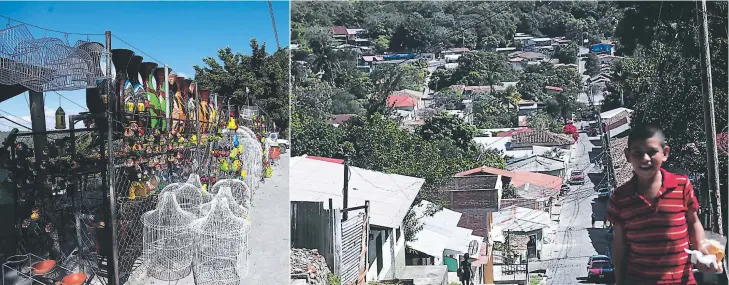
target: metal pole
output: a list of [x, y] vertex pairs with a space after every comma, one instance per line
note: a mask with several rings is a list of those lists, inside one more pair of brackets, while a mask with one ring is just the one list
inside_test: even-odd
[[346, 210], [348, 207], [348, 192], [349, 172], [348, 161], [348, 157], [345, 156], [344, 163], [343, 161], [344, 169], [344, 176], [343, 197], [343, 206], [342, 217], [343, 221], [346, 221], [348, 217], [348, 211]]
[[200, 103], [199, 88], [199, 87], [196, 81], [195, 84], [195, 99], [196, 105], [195, 103], [196, 121], [196, 126], [197, 150], [199, 156], [200, 154], [200, 119], [201, 121], [199, 110]]
[[165, 92], [166, 99], [165, 110], [165, 114], [167, 123], [166, 124], [167, 130], [168, 132], [171, 128], [171, 116], [170, 107], [172, 103], [172, 97], [170, 93], [169, 78], [169, 69], [168, 65], [164, 64], [165, 76], [164, 80]]
[[709, 35], [707, 19], [707, 13], [706, 0], [702, 0], [703, 30], [704, 57], [706, 72], [706, 83], [707, 89], [703, 96], [704, 102], [704, 116], [706, 128], [707, 157], [708, 169], [709, 194], [714, 193], [717, 205], [713, 205], [711, 197], [708, 199], [710, 209], [715, 209], [716, 221], [712, 227], [715, 232], [723, 235], [721, 200], [721, 195], [719, 191], [719, 185], [720, 185], [718, 173], [719, 173], [717, 149], [714, 102], [709, 41]]
[[[112, 113], [112, 102], [117, 102], [119, 93], [108, 105], [107, 103], [107, 119], [108, 123], [107, 140], [108, 145], [107, 150], [107, 168], [108, 184], [109, 190], [107, 200], [109, 204], [109, 213], [108, 217], [110, 226], [111, 246], [111, 260], [106, 260], [109, 265], [110, 272], [108, 280], [111, 285], [119, 285], [118, 263], [117, 232], [116, 206], [115, 202], [116, 198], [115, 191], [115, 180], [114, 157], [113, 147], [114, 121], [114, 117]], [[112, 64], [111, 59], [111, 31], [105, 31], [107, 54], [106, 73], [109, 79], [112, 73], [111, 68]], [[110, 79], [107, 82], [109, 93], [112, 89], [112, 83]]]

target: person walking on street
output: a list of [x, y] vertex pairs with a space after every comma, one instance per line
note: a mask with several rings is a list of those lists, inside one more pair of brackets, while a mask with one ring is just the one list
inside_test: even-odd
[[471, 261], [467, 252], [465, 255], [464, 253], [463, 259], [460, 263], [458, 271], [459, 269], [460, 273], [461, 271], [460, 278], [462, 285], [473, 285], [472, 278], [473, 274], [471, 266]]
[[591, 227], [593, 228], [595, 227], [596, 217], [595, 219], [595, 215], [593, 212], [591, 215]]

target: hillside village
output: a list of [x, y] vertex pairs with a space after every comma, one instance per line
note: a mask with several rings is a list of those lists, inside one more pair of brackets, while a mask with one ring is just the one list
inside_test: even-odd
[[[472, 262], [475, 284], [570, 284], [585, 277], [585, 258], [563, 259], [567, 256], [609, 256], [605, 194], [629, 180], [633, 173], [623, 154], [627, 134], [637, 114], [644, 118], [645, 110], [635, 110], [637, 97], [626, 76], [641, 58], [632, 58], [613, 37], [582, 34], [584, 36], [515, 32], [495, 43], [461, 42], [457, 35], [446, 44], [436, 37], [429, 42], [401, 32], [419, 33], [414, 27], [403, 23], [387, 35], [379, 25], [376, 32], [359, 25], [320, 25], [323, 21], [306, 20], [320, 24], [306, 29], [294, 19], [293, 72], [295, 87], [291, 175], [292, 227], [292, 247], [298, 249], [315, 249], [326, 263], [327, 272], [313, 273], [302, 266], [292, 272], [292, 283], [303, 282], [300, 276], [318, 277], [310, 284], [347, 284], [362, 281], [381, 284], [446, 284], [459, 281], [455, 269], [467, 252]], [[304, 230], [312, 227], [324, 229], [325, 236], [311, 234]], [[417, 19], [421, 25], [432, 18]]]

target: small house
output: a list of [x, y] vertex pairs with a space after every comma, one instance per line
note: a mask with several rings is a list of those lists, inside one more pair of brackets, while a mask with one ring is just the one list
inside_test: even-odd
[[599, 43], [592, 45], [590, 50], [592, 53], [601, 54], [607, 54], [612, 55], [614, 52], [614, 45], [611, 43]]

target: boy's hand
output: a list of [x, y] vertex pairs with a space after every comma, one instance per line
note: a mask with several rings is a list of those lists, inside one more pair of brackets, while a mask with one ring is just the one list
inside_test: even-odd
[[713, 264], [708, 266], [701, 263], [697, 263], [696, 265], [699, 270], [700, 271], [706, 273], [716, 273], [718, 274], [723, 272], [723, 268], [722, 263], [718, 262], [717, 262], [715, 267]]
[[[697, 262], [696, 266], [701, 272], [708, 273], [722, 273], [723, 271], [723, 265], [721, 260], [717, 260], [714, 264], [706, 265], [700, 262]], [[699, 250], [702, 254], [707, 255], [711, 255], [712, 253], [708, 251], [706, 247], [705, 246], [701, 246]]]

